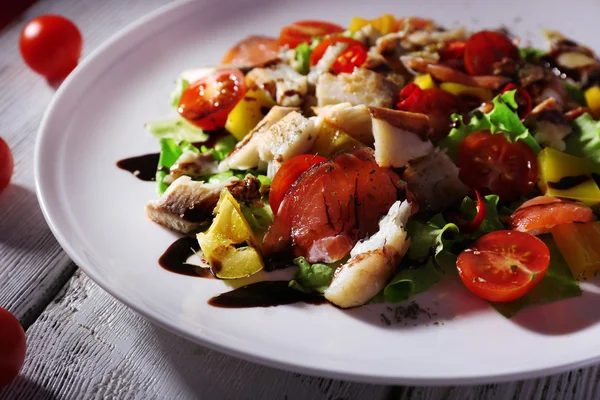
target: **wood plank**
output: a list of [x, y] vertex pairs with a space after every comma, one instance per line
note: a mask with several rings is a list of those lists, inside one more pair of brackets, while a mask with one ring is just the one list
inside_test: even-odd
[[43, 218], [36, 199], [33, 172], [33, 150], [38, 127], [44, 112], [55, 92], [43, 78], [30, 71], [21, 59], [18, 50], [18, 40], [20, 32], [25, 22], [37, 15], [49, 13], [60, 14], [72, 19], [81, 29], [84, 39], [84, 56], [130, 22], [169, 2], [156, 0], [131, 2], [112, 0], [100, 2], [69, 0], [39, 2], [29, 9], [0, 35], [0, 53], [2, 57], [0, 64], [0, 80], [2, 87], [0, 94], [0, 135], [11, 147], [15, 161], [15, 170], [11, 185], [0, 197], [0, 306], [14, 313], [26, 328], [32, 323], [70, 277], [76, 268], [54, 239]]
[[305, 376], [261, 366], [224, 355], [184, 340], [152, 324], [112, 298], [78, 270], [63, 298], [57, 299], [28, 330], [28, 356], [20, 377], [0, 394], [1, 399], [102, 399], [117, 398], [148, 399], [152, 398], [185, 399], [203, 398], [212, 399], [246, 398], [251, 399], [384, 399], [389, 387], [354, 383]]

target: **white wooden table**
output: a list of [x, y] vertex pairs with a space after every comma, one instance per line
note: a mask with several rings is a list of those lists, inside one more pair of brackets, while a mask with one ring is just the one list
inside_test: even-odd
[[124, 26], [166, 2], [158, 0], [45, 0], [38, 3], [19, 20], [0, 33], [0, 134], [13, 149], [16, 165], [12, 184], [0, 197], [0, 305], [14, 313], [27, 330], [28, 355], [20, 376], [8, 387], [0, 391], [0, 399], [191, 399], [195, 398], [214, 399], [242, 398], [247, 399], [458, 399], [600, 399], [600, 370], [595, 367], [537, 380], [478, 386], [425, 388], [380, 386], [332, 380], [286, 372], [242, 361], [193, 344], [157, 327], [112, 298], [78, 270], [55, 241], [44, 220], [36, 200], [32, 169], [35, 135], [43, 113], [53, 95], [52, 89], [23, 65], [18, 52], [18, 36], [25, 21], [39, 14], [52, 13], [61, 14], [73, 20], [81, 28], [84, 38], [84, 56]]

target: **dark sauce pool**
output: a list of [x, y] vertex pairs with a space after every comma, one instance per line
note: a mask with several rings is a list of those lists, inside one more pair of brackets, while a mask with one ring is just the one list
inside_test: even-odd
[[213, 306], [223, 308], [238, 308], [269, 307], [297, 303], [322, 304], [326, 302], [325, 298], [321, 296], [313, 294], [307, 294], [289, 287], [289, 281], [263, 281], [238, 288], [211, 298], [207, 303]]
[[183, 237], [174, 242], [159, 259], [159, 265], [168, 271], [179, 274], [189, 276], [207, 278], [215, 278], [212, 274], [209, 269], [186, 263], [187, 259], [200, 249], [198, 242], [195, 237]]
[[116, 163], [118, 168], [128, 171], [140, 180], [147, 181], [154, 181], [155, 179], [160, 153], [152, 153], [144, 155], [133, 157], [121, 160]]

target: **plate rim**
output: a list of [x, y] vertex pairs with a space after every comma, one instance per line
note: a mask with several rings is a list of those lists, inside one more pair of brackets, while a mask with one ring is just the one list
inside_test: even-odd
[[[413, 377], [371, 374], [340, 370], [314, 365], [310, 366], [281, 360], [275, 354], [267, 355], [248, 349], [242, 349], [198, 335], [194, 336], [178, 326], [169, 324], [156, 317], [150, 312], [125, 293], [120, 293], [91, 268], [72, 246], [62, 233], [45, 186], [42, 176], [43, 166], [41, 161], [45, 139], [49, 136], [51, 117], [58, 108], [62, 98], [67, 96], [74, 85], [89, 69], [91, 65], [96, 64], [108, 50], [124, 41], [131, 40], [131, 34], [150, 25], [154, 21], [164, 18], [168, 15], [179, 15], [187, 7], [204, 7], [210, 5], [214, 0], [195, 1], [191, 0], [177, 0], [159, 8], [132, 22], [95, 48], [62, 83], [54, 95], [45, 111], [37, 132], [34, 150], [34, 174], [36, 194], [43, 215], [52, 233], [62, 248], [77, 266], [91, 279], [114, 298], [145, 318], [150, 322], [189, 341], [237, 358], [275, 368], [315, 376], [373, 384], [431, 386], [484, 384], [538, 378], [592, 365], [600, 362], [600, 354], [566, 364], [532, 370], [458, 377], [445, 376], [417, 378]], [[156, 33], [155, 28], [146, 30], [150, 33]]]

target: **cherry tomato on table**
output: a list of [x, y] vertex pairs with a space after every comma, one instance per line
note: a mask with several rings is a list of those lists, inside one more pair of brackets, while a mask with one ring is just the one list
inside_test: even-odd
[[12, 154], [10, 149], [7, 143], [0, 137], [0, 193], [9, 185], [13, 172], [14, 166], [14, 162]]
[[0, 388], [4, 387], [14, 379], [18, 374], [23, 364], [26, 353], [26, 340], [24, 331], [18, 320], [10, 313], [6, 310], [0, 307]]
[[538, 165], [536, 156], [532, 149], [522, 141], [511, 144], [501, 133], [493, 134], [488, 131], [480, 131], [467, 136], [460, 145], [458, 153], [458, 166], [460, 170], [460, 179], [468, 186], [484, 194], [496, 194], [504, 201], [511, 201], [528, 192], [536, 184], [538, 177]]
[[178, 107], [178, 111], [180, 115], [204, 130], [216, 130], [224, 127], [229, 113], [244, 96], [247, 90], [243, 74], [240, 70], [231, 68], [220, 69], [209, 75], [204, 77], [188, 86], [183, 92]]
[[519, 56], [518, 48], [504, 35], [498, 32], [492, 31], [481, 31], [474, 34], [467, 40], [464, 50], [464, 62], [466, 70], [470, 75], [492, 75], [494, 63], [501, 61], [505, 58], [518, 60]]
[[313, 37], [325, 36], [331, 34], [344, 32], [344, 28], [336, 24], [323, 21], [309, 20], [298, 21], [282, 28], [279, 39], [279, 44], [282, 46], [288, 45], [291, 50], [295, 48], [299, 45], [311, 41]]
[[307, 154], [305, 155], [299, 155], [288, 160], [282, 165], [273, 178], [269, 195], [269, 203], [274, 214], [276, 214], [285, 195], [289, 189], [298, 179], [300, 175], [314, 165], [327, 161], [327, 158], [320, 156]]
[[74, 23], [64, 17], [56, 15], [42, 15], [28, 22], [24, 27], [21, 33], [19, 44], [21, 55], [28, 66], [51, 81], [65, 78], [77, 65], [82, 49], [82, 35]]
[[493, 302], [507, 302], [515, 300], [523, 296], [539, 283], [547, 271], [550, 261], [549, 249], [544, 242], [534, 236], [520, 232], [503, 230], [492, 232], [481, 237], [469, 248], [461, 252], [457, 260], [457, 267], [460, 278], [469, 290], [480, 297]]

